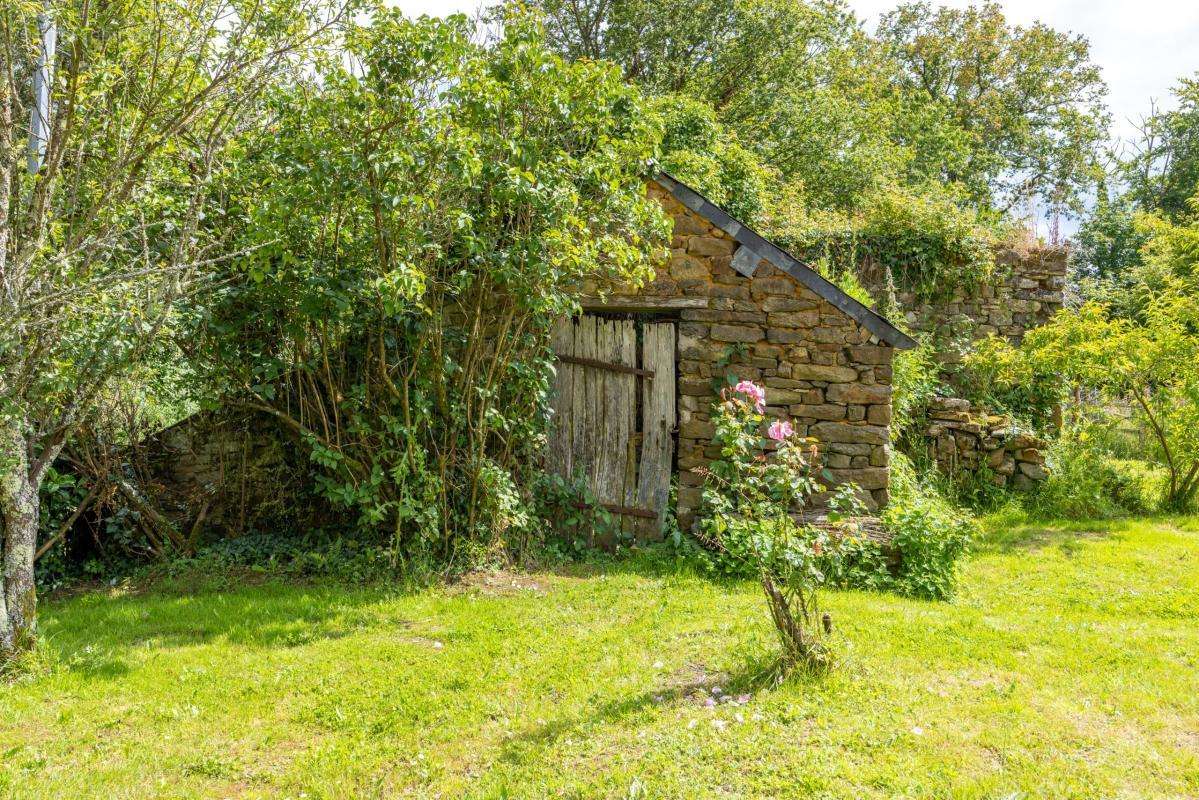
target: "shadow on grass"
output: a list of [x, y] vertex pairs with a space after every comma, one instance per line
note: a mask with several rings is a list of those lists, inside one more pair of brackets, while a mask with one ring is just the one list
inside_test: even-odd
[[1038, 519], [1022, 514], [1000, 514], [982, 518], [984, 533], [975, 546], [976, 551], [986, 553], [1008, 553], [1037, 550], [1055, 545], [1067, 551], [1084, 542], [1117, 538], [1127, 533], [1156, 528], [1184, 531], [1199, 530], [1199, 517], [1192, 515], [1169, 515], [1131, 516], [1102, 519], [1073, 520], [1065, 519]]
[[1108, 539], [1115, 534], [1111, 522], [1073, 522], [1067, 523], [1030, 521], [1013, 526], [989, 530], [976, 544], [975, 551], [979, 553], [990, 553], [1009, 554], [1024, 551], [1035, 551], [1055, 546], [1069, 552], [1083, 541]]
[[277, 580], [224, 589], [201, 588], [193, 595], [155, 588], [134, 591], [100, 590], [79, 594], [47, 605], [43, 613], [43, 631], [59, 665], [97, 679], [117, 678], [126, 673], [134, 650], [146, 648], [160, 649], [198, 646], [216, 640], [257, 648], [286, 648], [350, 636], [362, 629], [390, 625], [403, 628], [411, 623], [390, 618], [370, 607], [397, 593], [388, 587], [357, 588], [339, 584], [288, 584]]
[[[592, 726], [621, 724], [643, 712], [653, 709], [661, 710], [689, 706], [698, 714], [709, 711], [709, 698], [714, 704], [713, 709], [732, 702], [736, 706], [736, 698], [755, 695], [773, 690], [781, 685], [781, 662], [778, 652], [756, 654], [747, 658], [734, 670], [709, 673], [702, 667], [693, 665], [682, 675], [665, 676], [664, 685], [634, 695], [605, 702], [591, 710], [549, 721], [512, 737], [503, 744], [501, 759], [513, 765], [539, 759], [559, 740], [576, 736], [587, 736]], [[816, 685], [822, 681], [824, 673], [797, 669], [786, 678], [786, 682]]]
[[[43, 631], [57, 665], [101, 680], [119, 678], [144, 659], [144, 651], [201, 646], [216, 641], [260, 649], [292, 648], [347, 637], [369, 628], [408, 628], [413, 624], [377, 607], [379, 603], [434, 587], [452, 595], [465, 589], [499, 597], [513, 593], [500, 586], [495, 590], [484, 581], [457, 580], [437, 583], [377, 583], [356, 586], [332, 579], [312, 580], [236, 569], [211, 574], [191, 571], [173, 575], [152, 575], [117, 588], [96, 586], [57, 596], [43, 606]], [[536, 576], [546, 574], [583, 580], [606, 576], [628, 576], [653, 580], [692, 579], [733, 586], [738, 582], [701, 575], [662, 550], [650, 548], [616, 556], [597, 554], [578, 561], [532, 567], [533, 571], [510, 574], [518, 584], [524, 579], [540, 592]]]

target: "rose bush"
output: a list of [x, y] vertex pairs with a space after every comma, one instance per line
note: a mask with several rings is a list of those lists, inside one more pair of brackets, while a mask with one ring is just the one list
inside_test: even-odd
[[765, 390], [751, 381], [742, 381], [724, 392], [713, 410], [714, 440], [722, 454], [703, 471], [706, 477], [699, 534], [705, 543], [758, 577], [782, 646], [782, 665], [784, 672], [797, 665], [824, 667], [831, 658], [825, 639], [831, 628], [831, 616], [820, 611], [817, 590], [825, 581], [823, 564], [834, 558], [841, 543], [823, 529], [799, 523], [792, 514], [811, 504], [812, 497], [826, 490], [818, 481], [819, 453], [816, 441], [798, 436], [789, 420], [774, 420], [767, 429], [767, 440], [760, 433], [764, 420]]

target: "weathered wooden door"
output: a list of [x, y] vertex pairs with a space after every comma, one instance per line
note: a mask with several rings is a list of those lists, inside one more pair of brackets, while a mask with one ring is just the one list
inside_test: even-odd
[[670, 322], [642, 322], [629, 319], [611, 320], [585, 314], [577, 319], [561, 321], [553, 331], [553, 346], [558, 359], [548, 460], [551, 471], [569, 477], [580, 475], [600, 504], [620, 517], [623, 530], [644, 539], [660, 537], [668, 499], [673, 458], [673, 431], [675, 424], [675, 325]]

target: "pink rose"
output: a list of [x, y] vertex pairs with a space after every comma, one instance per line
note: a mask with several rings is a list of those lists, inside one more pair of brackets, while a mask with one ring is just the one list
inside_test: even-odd
[[745, 394], [752, 403], [756, 411], [760, 413], [765, 410], [765, 389], [750, 381], [746, 380], [742, 380], [734, 387], [734, 391], [738, 393]]
[[794, 434], [794, 430], [790, 421], [776, 420], [769, 426], [768, 432], [768, 436], [775, 441], [783, 441]]

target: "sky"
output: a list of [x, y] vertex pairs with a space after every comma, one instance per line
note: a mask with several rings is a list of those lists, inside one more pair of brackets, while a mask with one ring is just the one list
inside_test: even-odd
[[[1083, 34], [1091, 41], [1093, 61], [1100, 66], [1110, 91], [1107, 101], [1113, 117], [1113, 135], [1124, 140], [1135, 134], [1135, 123], [1150, 111], [1150, 99], [1158, 101], [1160, 107], [1170, 108], [1170, 91], [1179, 78], [1199, 72], [1199, 0], [1008, 0], [1000, 2], [1010, 22], [1026, 25], [1038, 20], [1056, 29]], [[398, 4], [407, 14], [444, 14], [459, 11], [474, 13], [480, 6], [479, 0], [398, 0]], [[872, 31], [880, 14], [896, 5], [897, 0], [849, 0], [849, 5]], [[970, 5], [969, 0], [934, 0], [934, 4], [961, 7]]]

